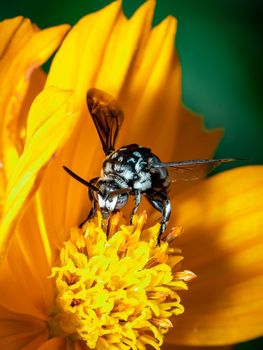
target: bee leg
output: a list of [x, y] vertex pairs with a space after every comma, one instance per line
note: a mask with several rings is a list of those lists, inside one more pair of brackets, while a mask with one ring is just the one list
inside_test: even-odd
[[135, 190], [135, 205], [133, 209], [132, 208], [132, 212], [130, 218], [130, 226], [132, 223], [133, 217], [137, 210], [141, 201], [141, 192], [139, 190]]
[[157, 241], [158, 246], [160, 246], [161, 238], [162, 235], [165, 230], [169, 220], [171, 212], [171, 207], [169, 198], [167, 197], [165, 193], [161, 192], [146, 192], [146, 197], [152, 206], [156, 209], [161, 212], [162, 216], [162, 219], [160, 223], [161, 224], [158, 236]]
[[[95, 216], [96, 212], [96, 202], [94, 197], [93, 190], [90, 188], [89, 187], [88, 194], [89, 198], [91, 202], [92, 206], [87, 217], [84, 221], [79, 224], [79, 228], [83, 228], [81, 227], [89, 220]], [[98, 177], [91, 179], [90, 182], [91, 183], [93, 184], [94, 183], [98, 180]]]
[[96, 204], [95, 200], [92, 200], [92, 206], [87, 217], [84, 221], [79, 224], [79, 228], [83, 228], [81, 227], [88, 221], [94, 217], [96, 213]]

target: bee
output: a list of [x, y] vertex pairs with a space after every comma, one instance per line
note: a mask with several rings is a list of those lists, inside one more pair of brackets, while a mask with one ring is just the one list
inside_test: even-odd
[[135, 203], [130, 216], [130, 223], [141, 202], [142, 194], [146, 198], [153, 207], [161, 213], [161, 217], [160, 228], [156, 244], [160, 245], [162, 235], [166, 228], [171, 214], [171, 205], [168, 193], [169, 183], [180, 179], [189, 180], [195, 180], [200, 178], [213, 169], [223, 163], [232, 161], [235, 159], [196, 160], [192, 160], [173, 162], [163, 162], [148, 148], [135, 144], [124, 146], [116, 150], [115, 147], [116, 140], [124, 118], [124, 114], [119, 104], [112, 96], [105, 92], [94, 88], [90, 88], [87, 93], [87, 101], [88, 109], [95, 125], [105, 156], [102, 167], [101, 176], [87, 181], [76, 174], [64, 165], [63, 167], [68, 174], [81, 183], [88, 187], [88, 192], [92, 206], [90, 211], [86, 220], [80, 224], [80, 227], [94, 216], [99, 207], [104, 220], [108, 220], [110, 214], [119, 210], [125, 206], [130, 196], [134, 196]]

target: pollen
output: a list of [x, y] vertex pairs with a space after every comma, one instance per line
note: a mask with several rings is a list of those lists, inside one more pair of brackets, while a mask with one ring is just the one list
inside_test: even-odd
[[[102, 350], [108, 349], [139, 350], [150, 347], [159, 350], [163, 342], [164, 335], [173, 325], [170, 317], [182, 314], [184, 309], [177, 291], [188, 289], [186, 283], [195, 276], [189, 271], [180, 271], [179, 266], [182, 259], [181, 251], [173, 245], [177, 234], [168, 234], [158, 247], [156, 243], [160, 225], [158, 224], [147, 228], [147, 218], [145, 213], [134, 216], [132, 225], [127, 225], [119, 212], [111, 218], [106, 234], [100, 212], [97, 217], [87, 222], [81, 229], [72, 227], [69, 240], [65, 242], [60, 254], [58, 266], [52, 268], [52, 277], [55, 281], [56, 289], [56, 305], [54, 309], [56, 326], [60, 333], [72, 340], [84, 342], [88, 348]], [[181, 231], [178, 229], [173, 232]]]

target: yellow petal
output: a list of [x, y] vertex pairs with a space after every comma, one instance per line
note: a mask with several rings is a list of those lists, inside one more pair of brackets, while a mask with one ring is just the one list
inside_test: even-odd
[[27, 119], [29, 112], [31, 106], [35, 98], [43, 89], [45, 84], [46, 78], [46, 74], [42, 68], [36, 68], [32, 73], [30, 79], [29, 85], [20, 110], [19, 115], [17, 119], [17, 135], [19, 136], [16, 141], [16, 145], [18, 154], [21, 154], [24, 148], [26, 136], [26, 127]]
[[9, 44], [10, 40], [12, 40], [13, 35], [15, 35], [17, 30], [18, 30], [23, 20], [23, 17], [19, 16], [12, 19], [7, 19], [1, 22], [0, 23], [1, 35], [0, 46], [0, 50], [1, 56], [4, 54]]
[[118, 21], [116, 21], [108, 41], [104, 56], [103, 57], [95, 84], [95, 86], [102, 90], [106, 91], [117, 98], [120, 94], [120, 91], [127, 82], [128, 76], [134, 63], [133, 61], [138, 53], [139, 49], [149, 35], [150, 34], [151, 24], [155, 3], [154, 1], [147, 1], [139, 8], [129, 20], [122, 14], [118, 17]]
[[[120, 133], [120, 140], [119, 144], [137, 143], [149, 147], [162, 158], [171, 156], [173, 148], [171, 144], [174, 140], [176, 136], [177, 123], [176, 112], [179, 107], [181, 93], [180, 88], [181, 78], [179, 62], [175, 54], [174, 40], [176, 29], [176, 19], [169, 17], [153, 29], [134, 59], [130, 74], [128, 78], [121, 97], [121, 101], [123, 106], [126, 118], [122, 129]], [[164, 138], [169, 141], [169, 148], [163, 143]]]
[[76, 104], [85, 108], [85, 98], [88, 88], [94, 84], [108, 41], [111, 32], [114, 25], [120, 14], [121, 2], [116, 1], [111, 4], [100, 11], [88, 15], [82, 18], [72, 29], [54, 59], [48, 77], [47, 86], [54, 86], [68, 90], [74, 89], [76, 96]]
[[[31, 200], [25, 213], [16, 228], [14, 239], [11, 240], [10, 245], [4, 260], [0, 263], [0, 305], [20, 314], [28, 314], [40, 319], [47, 320], [47, 310], [52, 309], [53, 291], [52, 281], [46, 277], [50, 275], [52, 261], [51, 250], [47, 238], [47, 234], [41, 216], [41, 212], [38, 211], [37, 198]], [[14, 268], [14, 261], [18, 267], [20, 268]]]
[[177, 137], [175, 151], [175, 159], [205, 159], [213, 157], [213, 153], [223, 135], [223, 129], [217, 129], [209, 130], [204, 127], [204, 118], [193, 113], [190, 110], [183, 106], [180, 106], [178, 113], [179, 120]]
[[37, 349], [48, 337], [48, 331], [45, 323], [34, 318], [26, 315], [22, 315], [15, 313], [13, 313], [3, 308], [0, 308], [0, 348], [6, 350], [18, 350], [16, 349], [30, 350]]
[[27, 19], [20, 17], [13, 19], [4, 21], [0, 23], [1, 36], [0, 53], [1, 57], [0, 66], [0, 86], [2, 92], [0, 98], [0, 112], [1, 116], [0, 129], [0, 139], [1, 159], [4, 166], [4, 172], [7, 181], [10, 177], [19, 157], [19, 148], [21, 142], [18, 125], [19, 121], [19, 116], [27, 90], [29, 86], [32, 72], [38, 67], [43, 64], [58, 46], [69, 27], [66, 25], [46, 29], [41, 31]]
[[177, 198], [173, 206], [175, 217], [173, 221], [184, 227], [185, 231], [180, 240], [180, 246], [183, 250], [185, 258], [185, 266], [197, 274], [197, 278], [193, 281], [186, 296], [182, 298], [185, 308], [185, 312], [173, 330], [167, 336], [168, 342], [189, 345], [222, 345], [237, 343], [263, 335], [263, 254], [262, 226], [263, 222], [263, 166], [249, 166], [222, 173], [204, 181], [190, 190]]
[[198, 346], [192, 346], [174, 345], [164, 344], [162, 348], [162, 350], [230, 350], [234, 349], [234, 346], [211, 346], [213, 347], [205, 346], [200, 347]]
[[28, 121], [26, 145], [23, 153], [19, 160], [10, 180], [8, 184], [7, 193], [2, 222], [0, 228], [0, 255], [2, 256], [10, 239], [10, 235], [26, 199], [32, 190], [35, 183], [38, 178], [40, 169], [48, 162], [57, 150], [66, 140], [70, 135], [75, 123], [75, 115], [72, 111], [71, 106], [71, 99], [72, 93], [68, 91], [62, 91], [51, 87], [44, 90], [35, 100], [30, 111]]
[[[42, 69], [38, 68], [33, 71], [30, 78], [29, 83], [28, 89], [23, 101], [21, 101], [21, 106], [19, 114], [17, 117], [16, 131], [16, 135], [15, 146], [16, 150], [14, 154], [16, 155], [15, 158], [16, 160], [17, 155], [22, 153], [24, 147], [26, 132], [25, 133], [26, 122], [29, 110], [32, 103], [34, 99], [41, 91], [43, 89], [46, 78], [46, 75]], [[5, 196], [6, 188], [6, 175], [4, 171], [3, 163], [0, 160], [0, 218], [2, 217], [2, 213]]]
[[4, 201], [6, 187], [5, 174], [4, 176], [3, 165], [1, 161], [0, 162], [0, 218], [2, 217], [2, 213]]
[[80, 341], [76, 341], [74, 344], [74, 350], [85, 350], [85, 345], [82, 345], [84, 344]]
[[38, 349], [39, 350], [63, 350], [67, 349], [67, 346], [66, 341], [64, 338], [60, 337], [53, 337], [42, 344]]
[[[202, 117], [196, 115], [189, 110], [183, 106], [180, 106], [178, 113], [178, 127], [177, 136], [174, 147], [174, 152], [172, 160], [202, 159], [209, 159], [213, 158], [214, 153], [223, 135], [223, 130], [219, 129], [207, 130], [204, 126]], [[180, 192], [191, 186], [191, 182], [181, 181], [172, 185], [171, 192], [171, 196]]]

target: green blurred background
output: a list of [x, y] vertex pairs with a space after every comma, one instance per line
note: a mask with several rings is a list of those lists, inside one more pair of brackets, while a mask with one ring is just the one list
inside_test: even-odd
[[[190, 109], [205, 116], [205, 126], [210, 127], [224, 127], [225, 135], [216, 153], [216, 157], [236, 157], [252, 159], [249, 164], [263, 164], [263, 158], [263, 55], [262, 51], [263, 37], [263, 0], [157, 0], [154, 25], [170, 14], [177, 17], [179, 24], [176, 45], [180, 57], [183, 75], [183, 101]], [[68, 1], [40, 0], [36, 2], [32, 0], [9, 0], [0, 2], [0, 19], [22, 15], [30, 18], [42, 28], [62, 23], [69, 23], [74, 24], [81, 16], [98, 9], [111, 2], [104, 0], [80, 0]], [[144, 0], [123, 0], [125, 14], [129, 17]], [[257, 340], [236, 346], [238, 350], [254, 349], [263, 349], [263, 340]]]

